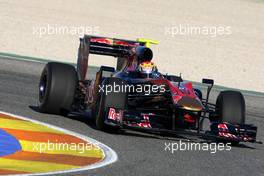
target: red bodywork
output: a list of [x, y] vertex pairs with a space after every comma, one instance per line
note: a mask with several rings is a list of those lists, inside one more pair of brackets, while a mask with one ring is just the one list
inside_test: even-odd
[[[208, 101], [209, 93], [207, 95], [206, 101], [196, 94], [197, 93], [194, 89], [192, 83], [179, 81], [174, 82], [165, 75], [162, 75], [158, 78], [142, 79], [143, 81], [138, 83], [140, 84], [144, 82], [150, 83], [154, 85], [165, 85], [170, 93], [170, 97], [173, 106], [168, 108], [169, 111], [173, 111], [166, 114], [165, 120], [168, 120], [168, 125], [163, 127], [157, 126], [151, 121], [163, 117], [155, 111], [147, 111], [131, 112], [130, 109], [117, 109], [109, 106], [104, 114], [106, 119], [103, 123], [118, 127], [138, 127], [144, 129], [151, 129], [172, 131], [176, 130], [174, 124], [179, 123], [179, 128], [196, 130], [200, 133], [199, 119], [204, 118], [206, 113], [212, 114], [216, 112], [216, 106], [214, 105], [213, 110], [209, 111]], [[77, 70], [82, 91], [87, 93], [86, 96], [85, 103], [89, 104], [89, 108], [94, 108], [98, 100], [98, 87], [101, 83], [102, 79], [102, 71], [97, 72], [96, 79], [91, 81], [89, 84], [82, 84], [87, 80], [86, 76], [88, 65], [88, 60], [89, 54], [94, 54], [110, 56], [125, 60], [125, 66], [119, 69], [115, 69], [121, 72], [134, 72], [139, 64], [140, 56], [135, 52], [142, 46], [146, 47], [146, 43], [142, 42], [110, 38], [91, 36], [85, 36], [81, 39], [79, 51]], [[255, 141], [257, 128], [252, 125], [244, 125], [228, 124], [224, 122], [212, 121], [210, 127], [211, 129], [210, 134], [212, 134], [216, 137], [224, 138], [233, 141]], [[210, 91], [213, 85], [213, 80], [204, 83], [212, 85], [208, 90]], [[125, 116], [129, 113], [132, 117], [132, 120]], [[137, 104], [143, 108], [144, 104]], [[134, 116], [138, 121], [133, 120]], [[156, 101], [163, 101], [159, 99]], [[120, 79], [124, 80], [121, 76]], [[153, 99], [156, 104], [154, 97]]]

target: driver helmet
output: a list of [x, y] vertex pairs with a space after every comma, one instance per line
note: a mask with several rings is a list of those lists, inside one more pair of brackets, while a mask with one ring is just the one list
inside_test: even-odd
[[150, 78], [151, 76], [152, 75], [158, 71], [157, 68], [157, 67], [153, 62], [149, 61], [145, 61], [145, 62], [140, 63], [138, 67], [138, 70], [140, 74], [143, 78]]

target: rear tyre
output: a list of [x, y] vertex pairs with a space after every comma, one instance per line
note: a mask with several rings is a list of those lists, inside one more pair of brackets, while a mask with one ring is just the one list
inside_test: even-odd
[[[105, 124], [106, 117], [108, 112], [109, 108], [112, 108], [120, 110], [121, 109], [125, 109], [127, 97], [126, 92], [115, 91], [111, 91], [111, 92], [101, 92], [100, 95], [99, 101], [95, 109], [96, 118], [95, 119], [96, 128], [100, 130], [107, 131], [111, 130], [112, 131], [117, 131], [118, 129], [119, 128], [114, 128]], [[121, 86], [125, 84], [124, 83], [121, 79], [112, 77], [108, 78], [106, 78], [103, 83], [104, 87], [109, 86], [113, 88], [114, 90], [114, 83], [117, 87], [117, 85]]]
[[234, 91], [221, 91], [219, 95], [216, 102], [217, 113], [219, 116], [221, 122], [226, 122], [234, 124], [244, 124], [245, 122], [245, 101], [243, 95], [240, 93], [242, 92]]
[[124, 58], [117, 58], [117, 62], [116, 71], [120, 71], [125, 67], [126, 63], [126, 59]]
[[62, 114], [64, 115], [71, 110], [71, 107], [73, 102], [78, 81], [76, 70], [73, 66], [66, 64], [54, 62], [49, 62], [45, 67], [42, 72], [39, 84], [39, 107], [41, 112], [49, 113], [54, 114]]

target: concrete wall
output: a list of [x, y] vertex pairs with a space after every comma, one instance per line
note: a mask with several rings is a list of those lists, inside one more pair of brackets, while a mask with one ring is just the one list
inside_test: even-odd
[[[131, 1], [113, 0], [98, 1], [86, 0], [48, 0], [44, 1], [36, 0], [0, 0], [0, 52], [5, 52], [70, 62], [75, 62], [78, 48], [78, 37], [83, 35], [83, 28], [87, 28], [85, 33], [120, 38], [135, 39], [141, 37], [160, 40], [160, 44], [153, 47], [154, 53], [154, 61], [158, 64], [160, 71], [177, 74], [182, 73], [184, 79], [200, 81], [202, 77], [206, 77], [215, 79], [216, 84], [236, 88], [264, 92], [264, 32], [264, 5], [263, 1], [235, 0], [201, 0], [197, 1], [189, 0], [169, 0], [165, 1], [157, 0], [135, 0]], [[114, 64], [114, 59], [103, 57], [94, 57], [90, 60], [93, 65]], [[190, 30], [195, 28], [201, 31], [190, 33], [183, 30]], [[44, 32], [50, 28], [49, 33], [40, 35], [40, 28]], [[51, 31], [55, 26], [58, 30], [64, 27], [65, 31]], [[214, 29], [219, 30], [215, 36]]]

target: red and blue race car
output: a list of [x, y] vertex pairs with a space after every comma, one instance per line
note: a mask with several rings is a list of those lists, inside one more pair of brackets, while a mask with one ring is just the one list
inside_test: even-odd
[[[257, 127], [253, 125], [245, 124], [245, 101], [243, 96], [240, 92], [228, 90], [220, 92], [218, 96], [215, 104], [208, 102], [210, 93], [214, 83], [212, 79], [203, 79], [202, 82], [208, 86], [206, 96], [202, 96], [202, 91], [193, 87], [192, 83], [183, 81], [181, 76], [169, 75], [165, 75], [159, 72], [156, 65], [152, 62], [153, 52], [148, 46], [156, 41], [140, 39], [135, 41], [119, 39], [85, 35], [80, 41], [78, 56], [77, 67], [63, 63], [51, 62], [46, 65], [41, 76], [39, 86], [39, 107], [42, 112], [57, 114], [63, 114], [71, 112], [82, 112], [91, 111], [97, 128], [100, 130], [112, 130], [129, 129], [149, 132], [177, 134], [186, 133], [217, 139], [234, 143], [245, 142], [256, 142]], [[117, 64], [116, 68], [105, 66], [101, 66], [93, 79], [87, 79], [88, 60], [90, 54], [110, 56], [117, 58]], [[210, 119], [210, 130], [206, 131], [203, 130], [203, 123], [205, 118]]]

